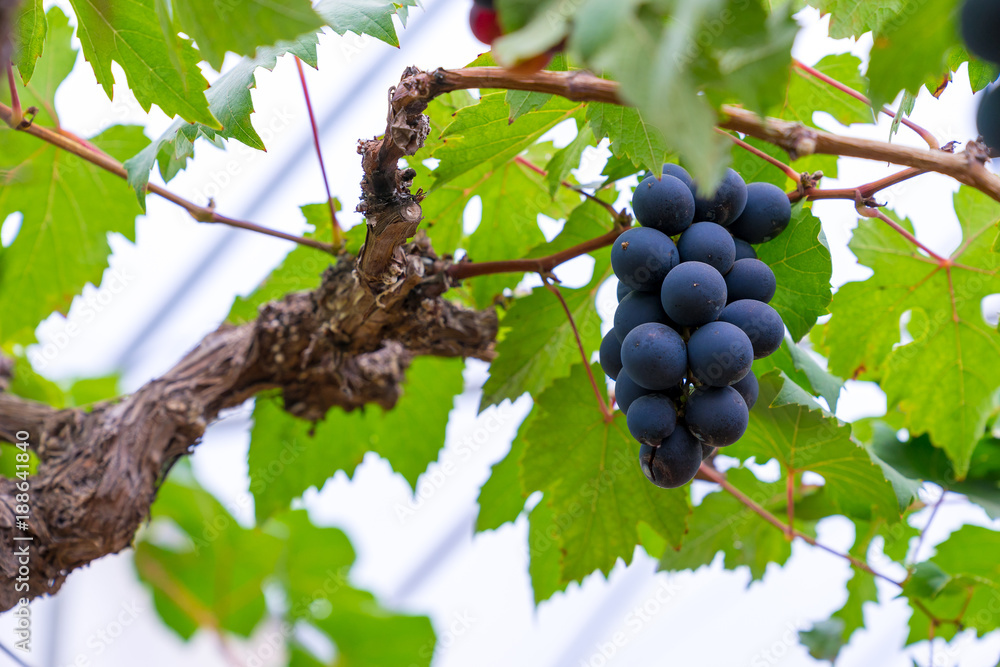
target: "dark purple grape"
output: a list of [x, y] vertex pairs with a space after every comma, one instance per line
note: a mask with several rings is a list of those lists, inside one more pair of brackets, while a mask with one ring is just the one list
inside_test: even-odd
[[625, 296], [629, 293], [633, 291], [630, 287], [619, 280], [616, 292], [619, 304]]
[[658, 392], [637, 398], [630, 406], [627, 415], [627, 425], [632, 436], [641, 443], [659, 446], [663, 440], [671, 435], [675, 428], [677, 416], [674, 403], [666, 396]]
[[619, 235], [612, 246], [611, 263], [616, 276], [634, 290], [645, 291], [654, 291], [658, 289], [667, 273], [680, 262], [675, 244], [668, 236], [657, 230], [649, 227], [631, 228]]
[[729, 304], [723, 311], [719, 318], [719, 322], [726, 322], [736, 326], [744, 332], [752, 344], [754, 358], [759, 359], [770, 355], [779, 348], [784, 338], [785, 328], [780, 315], [769, 305], [755, 300], [743, 299]]
[[791, 204], [785, 192], [773, 184], [760, 182], [748, 184], [746, 205], [741, 215], [730, 225], [729, 230], [736, 236], [752, 244], [762, 243], [774, 239], [787, 228], [791, 217]]
[[773, 272], [768, 265], [757, 259], [742, 259], [735, 262], [732, 268], [725, 276], [728, 302], [732, 302], [743, 299], [752, 299], [766, 303], [774, 296], [776, 289], [776, 279]]
[[699, 326], [715, 320], [725, 306], [727, 299], [726, 281], [715, 268], [705, 263], [692, 261], [681, 263], [669, 273], [663, 283], [661, 294], [662, 308], [673, 321], [683, 326]]
[[606, 334], [602, 340], [599, 351], [599, 356], [600, 364], [606, 375], [608, 375], [612, 380], [616, 380], [622, 368], [621, 353], [621, 344], [617, 339], [612, 329]]
[[703, 443], [717, 447], [723, 447], [733, 444], [744, 434], [749, 422], [749, 413], [746, 405], [739, 393], [731, 386], [698, 389], [687, 401], [685, 413], [685, 421], [692, 434]]
[[960, 17], [960, 28], [962, 37], [970, 52], [983, 59], [995, 63], [1000, 63], [1000, 12], [1000, 3], [995, 0], [965, 0]]
[[688, 360], [685, 342], [681, 336], [669, 326], [658, 323], [646, 323], [635, 327], [625, 338], [622, 344], [621, 353], [623, 367], [631, 379], [639, 385], [648, 389], [658, 391], [666, 390], [680, 383], [686, 377]]
[[702, 384], [713, 387], [721, 387], [728, 386], [740, 380], [750, 371], [754, 357], [754, 351], [750, 340], [740, 328], [727, 322], [711, 322], [699, 328], [691, 335], [687, 346], [688, 364], [693, 375]]
[[702, 460], [704, 461], [715, 453], [717, 448], [706, 444], [702, 443], [701, 448], [702, 446]]
[[759, 384], [755, 374], [751, 371], [739, 381], [731, 385], [740, 395], [743, 399], [748, 409], [751, 409], [756, 402], [759, 394]]
[[662, 170], [663, 175], [667, 175], [672, 176], [680, 180], [690, 189], [693, 187], [693, 180], [689, 173], [685, 169], [678, 165], [673, 163], [665, 163]]
[[1000, 86], [995, 86], [984, 95], [979, 107], [977, 115], [977, 128], [987, 146], [996, 150], [1000, 150]]
[[615, 386], [615, 399], [621, 411], [627, 415], [628, 410], [633, 401], [642, 396], [652, 393], [652, 391], [639, 386], [629, 377], [626, 371], [622, 370], [618, 375]]
[[679, 234], [690, 226], [694, 219], [694, 199], [689, 187], [673, 176], [665, 175], [658, 178], [649, 175], [637, 187], [633, 196], [632, 205], [636, 220], [644, 226], [653, 228], [669, 236]]
[[615, 336], [622, 342], [630, 331], [641, 324], [652, 322], [673, 326], [673, 323], [664, 311], [660, 298], [655, 293], [634, 291], [626, 295], [619, 304], [613, 318]]
[[735, 261], [736, 247], [732, 235], [723, 227], [717, 224], [709, 222], [699, 222], [690, 226], [679, 238], [677, 246], [681, 262], [699, 261], [714, 267], [722, 274], [726, 274], [732, 267]]
[[739, 238], [734, 237], [734, 242], [736, 250], [735, 260], [738, 261], [738, 260], [747, 258], [756, 259], [757, 255], [755, 250], [751, 244]]
[[644, 443], [640, 448], [640, 466], [647, 479], [658, 487], [670, 489], [682, 486], [694, 478], [700, 467], [702, 459], [702, 449], [699, 442], [684, 426], [683, 421], [679, 421], [672, 434], [656, 448]]
[[730, 168], [726, 172], [721, 183], [714, 194], [700, 192], [695, 184], [695, 221], [703, 221], [714, 222], [725, 227], [737, 219], [743, 211], [747, 201], [747, 186], [737, 172]]

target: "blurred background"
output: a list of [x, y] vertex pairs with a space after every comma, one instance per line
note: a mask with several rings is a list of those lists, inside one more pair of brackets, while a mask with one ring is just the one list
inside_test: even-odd
[[[798, 542], [786, 567], [770, 567], [763, 581], [751, 585], [748, 571], [723, 571], [721, 564], [679, 574], [656, 573], [656, 561], [640, 550], [630, 567], [618, 566], [607, 581], [599, 573], [535, 608], [527, 571], [527, 523], [523, 518], [494, 532], [473, 535], [479, 488], [505, 453], [531, 402], [528, 397], [476, 414], [487, 365], [473, 361], [466, 364], [466, 393], [456, 398], [441, 456], [421, 478], [415, 495], [384, 461], [371, 453], [350, 482], [342, 472], [303, 499], [315, 523], [346, 530], [358, 554], [351, 578], [391, 608], [430, 615], [438, 635], [435, 667], [506, 665], [553, 667], [654, 664], [771, 666], [816, 664], [798, 643], [797, 633], [844, 604], [847, 562]], [[137, 244], [113, 236], [109, 274], [118, 276], [116, 290], [87, 288], [66, 319], [54, 315], [39, 328], [39, 341], [58, 350], [51, 360], [32, 356], [38, 371], [56, 381], [119, 373], [124, 391], [132, 391], [166, 370], [225, 318], [235, 296], [249, 293], [292, 248], [289, 243], [220, 226], [195, 223], [182, 209], [150, 196], [148, 214], [138, 220]], [[466, 25], [470, 0], [423, 0], [423, 10], [412, 11], [398, 50], [369, 37], [325, 35], [320, 39], [318, 71], [306, 69], [333, 192], [343, 204], [342, 223], [355, 224], [361, 172], [355, 144], [385, 129], [386, 92], [409, 64], [424, 68], [463, 66], [482, 51]], [[170, 189], [201, 205], [212, 197], [221, 213], [298, 234], [306, 225], [297, 206], [326, 200], [294, 61], [286, 56], [272, 72], [257, 70], [254, 123], [269, 149], [265, 154], [233, 142], [225, 153], [202, 141], [195, 162], [170, 183]], [[103, 559], [72, 575], [58, 597], [33, 603], [35, 649], [26, 662], [33, 667], [226, 664], [215, 636], [202, 632], [187, 644], [159, 621], [148, 593], [138, 582], [129, 552]], [[195, 475], [246, 526], [254, 522], [247, 463], [251, 406], [247, 404], [210, 428], [192, 458]], [[148, 117], [122, 84], [109, 102], [82, 57], [55, 100], [66, 127], [85, 137], [115, 123], [145, 124], [150, 137], [158, 136], [172, 121], [156, 109]], [[866, 626], [840, 655], [839, 666], [927, 664], [926, 642], [903, 652], [908, 606], [888, 587], [880, 590], [881, 604], [866, 607]], [[911, 218], [921, 240], [940, 253], [959, 246], [959, 230], [950, 199], [958, 184], [944, 177], [927, 174], [879, 194], [896, 211]], [[973, 139], [975, 103], [963, 69], [938, 101], [923, 91], [912, 117], [944, 142]], [[846, 248], [857, 217], [850, 202], [825, 200], [814, 205], [834, 254], [834, 285], [869, 276]], [[826, 21], [810, 8], [797, 15], [803, 27], [793, 55], [810, 65], [829, 53], [852, 52], [864, 59], [871, 43], [828, 39]], [[968, 630], [947, 646], [936, 646], [934, 665], [995, 666], [1000, 652], [1000, 633], [978, 642]], [[837, 415], [847, 421], [885, 412], [885, 397], [872, 384], [848, 382]], [[962, 523], [990, 525], [984, 512], [962, 501], [943, 503], [921, 555]], [[231, 645], [241, 665], [283, 664], [272, 629], [264, 628], [248, 643]], [[842, 158], [839, 180], [826, 179], [824, 187], [843, 187], [870, 181], [890, 173], [887, 165]], [[852, 543], [852, 525], [835, 517], [819, 524], [819, 540], [843, 551]], [[576, 175], [581, 184], [595, 180], [610, 153], [589, 148]], [[556, 270], [568, 286], [588, 283], [593, 262], [582, 257]], [[885, 140], [890, 123], [845, 129], [828, 116], [817, 121], [827, 129]], [[613, 280], [598, 293], [598, 309], [607, 322], [616, 304]], [[15, 215], [3, 223], [0, 240], [8, 244], [20, 225]], [[893, 141], [921, 147], [923, 141], [903, 128]], [[539, 220], [547, 238], [559, 232], [563, 221]], [[573, 134], [558, 126], [548, 137], [563, 146]], [[0, 617], [0, 643], [12, 637], [10, 617]], [[474, 230], [479, 214], [473, 201], [464, 223]], [[942, 491], [930, 485], [922, 493], [932, 503]], [[86, 324], [79, 313], [91, 307], [99, 316]], [[624, 205], [635, 180], [622, 182]], [[696, 499], [708, 487], [695, 481]], [[912, 520], [920, 527], [928, 510]], [[995, 316], [997, 303], [983, 306]]]

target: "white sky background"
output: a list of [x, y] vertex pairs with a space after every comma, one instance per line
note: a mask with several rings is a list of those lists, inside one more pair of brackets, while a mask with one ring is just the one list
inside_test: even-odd
[[[375, 455], [369, 455], [350, 483], [341, 472], [320, 491], [306, 493], [306, 504], [315, 522], [347, 531], [359, 555], [352, 578], [395, 608], [432, 615], [440, 639], [434, 667], [512, 665], [564, 667], [643, 664], [785, 666], [814, 665], [794, 633], [842, 606], [850, 567], [842, 560], [798, 542], [786, 567], [770, 567], [763, 584], [750, 585], [747, 571], [724, 572], [719, 562], [693, 573], [655, 574], [655, 561], [639, 550], [631, 567], [618, 566], [608, 581], [593, 575], [535, 610], [527, 575], [526, 520], [472, 538], [476, 498], [492, 464], [502, 458], [531, 402], [528, 398], [476, 415], [486, 364], [470, 362], [466, 375], [468, 392], [456, 399], [444, 452], [419, 483], [420, 497], [414, 502], [406, 483]], [[95, 322], [83, 326], [79, 299], [69, 317], [80, 325], [80, 335], [66, 338], [66, 320], [54, 316], [39, 329], [40, 340], [57, 352], [43, 372], [55, 380], [113, 372], [126, 356], [125, 389], [132, 390], [170, 367], [225, 317], [235, 295], [248, 293], [290, 249], [290, 243], [195, 222], [174, 205], [150, 196], [148, 216], [139, 219], [137, 245], [113, 237], [111, 267], [126, 277], [127, 287], [118, 294], [86, 289], [102, 312]], [[426, 12], [414, 11], [400, 51], [369, 38], [325, 36], [321, 39], [319, 72], [307, 70], [312, 94], [320, 119], [342, 104], [347, 110], [322, 136], [333, 193], [345, 204], [341, 219], [354, 223], [361, 171], [355, 141], [383, 131], [387, 91], [406, 65], [460, 67], [482, 50], [467, 29], [467, 0], [424, 0]], [[212, 194], [220, 212], [297, 233], [305, 226], [297, 206], [325, 199], [294, 64], [284, 57], [273, 72], [258, 70], [254, 123], [266, 140], [267, 155], [234, 144], [224, 153], [201, 141], [193, 165], [170, 183], [170, 189], [201, 204]], [[34, 667], [126, 665], [224, 665], [215, 637], [205, 632], [186, 644], [160, 622], [126, 555], [106, 558], [72, 576], [58, 597], [34, 603], [36, 649], [27, 662]], [[198, 478], [247, 525], [252, 521], [246, 462], [249, 406], [212, 427], [192, 458]], [[116, 64], [115, 102], [108, 101], [83, 58], [55, 100], [65, 127], [87, 136], [117, 122], [147, 123]], [[942, 253], [957, 247], [959, 227], [949, 198], [958, 185], [946, 177], [926, 175], [880, 194], [897, 212], [911, 217], [921, 240]], [[882, 606], [867, 606], [867, 629], [858, 632], [837, 665], [909, 667], [912, 659], [899, 650], [906, 637], [907, 606], [886, 586]], [[912, 117], [943, 141], [974, 137], [974, 105], [963, 70], [939, 101], [923, 93]], [[857, 219], [850, 202], [827, 201], [814, 204], [833, 250], [835, 284], [868, 276], [845, 247]], [[863, 56], [869, 45], [826, 39], [826, 22], [807, 9], [794, 55], [811, 65], [824, 55], [851, 50]], [[939, 643], [934, 665], [995, 666], [1000, 649], [1000, 634], [977, 643], [967, 633], [948, 650]], [[848, 420], [885, 411], [884, 395], [871, 385], [852, 382], [841, 398], [838, 416]], [[171, 314], [146, 335], [132, 354], [124, 354], [175, 290], [222, 240], [226, 242]], [[980, 509], [951, 501], [940, 510], [928, 542], [939, 541], [964, 522], [990, 524]], [[825, 188], [869, 182], [890, 172], [886, 164], [841, 159], [841, 180], [825, 179]], [[842, 551], [850, 546], [853, 531], [846, 519], [822, 521], [818, 539]], [[271, 653], [266, 628], [247, 646], [233, 645], [239, 655], [265, 658]], [[583, 258], [559, 270], [568, 285], [589, 280], [590, 262]], [[588, 151], [580, 181], [592, 180], [601, 169], [606, 152]], [[854, 135], [885, 139], [888, 121], [849, 130]], [[598, 308], [606, 318], [614, 311], [614, 289], [609, 285], [600, 291]], [[171, 121], [154, 108], [146, 134], [156, 137]], [[0, 617], [0, 642], [10, 645], [12, 619]], [[921, 139], [902, 128], [895, 142], [921, 146]], [[929, 657], [926, 642], [909, 651], [923, 666]], [[3, 227], [4, 242], [17, 227], [13, 219]], [[399, 507], [415, 509], [401, 520]], [[828, 129], [846, 131], [828, 118]], [[552, 137], [564, 144], [565, 130]], [[549, 237], [559, 225], [546, 224]]]

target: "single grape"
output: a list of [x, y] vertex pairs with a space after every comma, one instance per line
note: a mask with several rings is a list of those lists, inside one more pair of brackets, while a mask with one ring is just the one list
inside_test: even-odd
[[627, 425], [632, 436], [641, 443], [659, 446], [663, 440], [671, 435], [675, 428], [677, 415], [675, 405], [666, 395], [654, 393], [637, 398], [630, 406], [627, 415]]
[[616, 276], [634, 290], [645, 291], [657, 291], [668, 272], [680, 262], [675, 244], [668, 236], [657, 230], [649, 227], [639, 227], [630, 229], [620, 234], [612, 246], [611, 259], [612, 267]]
[[725, 227], [730, 224], [740, 216], [747, 202], [747, 186], [737, 172], [730, 168], [726, 172], [722, 181], [714, 194], [699, 192], [695, 183], [695, 220], [714, 222]]
[[619, 304], [627, 294], [633, 291], [630, 287], [619, 280], [617, 288], [617, 299]]
[[681, 263], [666, 276], [661, 291], [662, 308], [673, 321], [683, 326], [699, 326], [715, 320], [725, 306], [727, 299], [726, 281], [715, 268], [702, 262], [693, 261]]
[[757, 259], [747, 259], [736, 260], [731, 270], [725, 275], [728, 302], [732, 302], [743, 299], [752, 299], [766, 303], [772, 299], [776, 290], [776, 279], [773, 272], [768, 265]]
[[694, 377], [704, 385], [715, 387], [724, 387], [737, 382], [750, 372], [754, 357], [754, 351], [750, 340], [740, 328], [727, 322], [711, 322], [699, 328], [691, 335], [687, 346], [688, 364]]
[[752, 344], [754, 358], [759, 359], [770, 355], [779, 348], [784, 338], [785, 328], [782, 319], [775, 309], [767, 304], [749, 299], [745, 299], [731, 302], [722, 312], [719, 318], [719, 322], [726, 322], [736, 326], [744, 332]]
[[678, 165], [673, 163], [665, 163], [662, 170], [663, 175], [667, 175], [672, 176], [680, 180], [690, 189], [693, 187], [693, 180], [689, 173], [685, 169]]
[[497, 14], [493, 9], [484, 7], [477, 3], [472, 6], [470, 13], [469, 22], [473, 35], [481, 42], [487, 45], [492, 45], [493, 42], [503, 34], [499, 23]]
[[1000, 12], [1000, 3], [995, 0], [966, 0], [961, 12], [960, 21], [961, 35], [970, 52], [983, 59], [995, 63], [1000, 63]]
[[653, 176], [648, 176], [637, 187], [633, 196], [632, 205], [636, 220], [644, 226], [654, 228], [669, 236], [679, 234], [690, 226], [694, 219], [694, 198], [690, 190], [681, 180], [669, 175], [664, 175], [658, 179]]
[[623, 370], [619, 372], [615, 385], [615, 399], [621, 411], [627, 415], [628, 410], [631, 405], [637, 398], [652, 393], [652, 391], [644, 388], [635, 383], [628, 375], [626, 371]]
[[736, 247], [732, 235], [723, 227], [717, 224], [709, 222], [701, 222], [691, 225], [680, 237], [677, 246], [681, 262], [699, 261], [714, 267], [722, 274], [727, 273], [732, 267], [735, 261]]
[[651, 322], [655, 322], [671, 326], [675, 326], [671, 320], [664, 311], [660, 298], [654, 293], [634, 291], [626, 295], [619, 304], [613, 317], [615, 336], [622, 342], [631, 330], [640, 325]]
[[746, 405], [739, 393], [732, 387], [699, 388], [686, 403], [685, 420], [691, 433], [703, 443], [716, 447], [724, 447], [734, 443], [744, 434], [749, 422], [749, 413]]
[[731, 385], [740, 395], [743, 399], [748, 409], [751, 409], [756, 402], [759, 394], [759, 384], [755, 374], [751, 371], [739, 381]]
[[682, 486], [694, 478], [700, 467], [702, 459], [702, 450], [699, 442], [684, 426], [683, 422], [679, 421], [672, 434], [656, 448], [644, 443], [640, 448], [640, 466], [647, 479], [658, 487], [670, 489]]
[[675, 330], [666, 325], [658, 323], [646, 323], [635, 327], [625, 338], [622, 344], [621, 353], [623, 367], [633, 381], [645, 388], [658, 391], [665, 390], [680, 383], [687, 373], [688, 356], [684, 340]]
[[980, 104], [977, 114], [977, 128], [987, 146], [996, 150], [1000, 150], [1000, 86], [994, 86], [990, 91], [986, 92]]
[[771, 183], [756, 182], [748, 184], [746, 205], [742, 213], [729, 227], [732, 234], [750, 243], [761, 243], [774, 239], [787, 228], [791, 217], [791, 204], [785, 192]]
[[613, 380], [616, 380], [622, 368], [621, 353], [621, 344], [615, 335], [613, 329], [606, 334], [602, 340], [599, 351], [599, 356], [600, 364], [605, 373]]
[[740, 238], [734, 237], [734, 242], [736, 250], [735, 259], [736, 261], [747, 258], [756, 259], [757, 255], [755, 250], [751, 244]]
[[706, 444], [702, 443], [701, 448], [702, 446], [702, 459], [703, 461], [710, 457], [711, 455], [715, 453], [717, 448]]

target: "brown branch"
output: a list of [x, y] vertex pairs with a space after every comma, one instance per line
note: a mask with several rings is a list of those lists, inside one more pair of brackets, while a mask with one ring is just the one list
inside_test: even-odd
[[[160, 186], [150, 183], [146, 188], [148, 192], [155, 194], [183, 208], [197, 221], [207, 223], [219, 223], [308, 246], [330, 254], [336, 254], [333, 246], [311, 239], [271, 229], [252, 223], [234, 219], [218, 214], [212, 207], [200, 206], [181, 197]], [[127, 181], [128, 175], [123, 165], [108, 154], [85, 145], [65, 131], [57, 132], [39, 125], [32, 124], [20, 130], [79, 157]], [[13, 112], [10, 107], [0, 104], [0, 118], [9, 125], [14, 120]]]
[[[345, 255], [324, 273], [320, 286], [313, 292], [293, 294], [261, 308], [257, 319], [240, 326], [222, 325], [164, 375], [151, 381], [127, 398], [82, 409], [58, 410], [6, 394], [0, 396], [0, 434], [26, 431], [39, 460], [37, 474], [29, 478], [31, 499], [29, 525], [33, 541], [27, 592], [16, 592], [13, 585], [0, 588], [0, 611], [10, 609], [20, 597], [33, 598], [58, 591], [71, 571], [100, 557], [128, 548], [138, 527], [146, 520], [161, 475], [173, 460], [189, 452], [223, 409], [235, 407], [264, 390], [281, 390], [286, 411], [305, 420], [320, 420], [334, 405], [349, 411], [373, 402], [389, 410], [400, 396], [406, 369], [416, 355], [492, 359], [498, 323], [495, 310], [470, 311], [442, 297], [452, 284], [445, 271], [449, 263], [435, 256], [425, 236], [401, 250], [403, 261], [393, 278], [376, 289], [357, 278], [352, 257]], [[7, 545], [24, 532], [16, 526], [15, 480], [0, 480], [0, 580], [12, 581], [18, 572], [18, 559]]]
[[562, 251], [545, 257], [514, 260], [509, 260], [489, 262], [469, 262], [465, 261], [452, 265], [448, 270], [449, 275], [453, 280], [458, 281], [478, 276], [505, 273], [521, 273], [536, 272], [544, 275], [549, 273], [558, 266], [570, 260], [598, 249], [611, 245], [626, 228], [617, 227], [605, 234]]
[[[820, 71], [797, 60], [793, 59], [793, 66], [864, 103], [870, 107], [874, 106], [866, 96]], [[941, 148], [934, 135], [909, 119], [904, 117], [900, 122], [918, 134], [928, 145], [932, 149]], [[891, 118], [895, 118], [896, 113], [884, 106], [879, 111]]]
[[793, 530], [794, 522], [794, 501], [795, 479], [795, 471], [789, 467], [787, 474], [786, 488], [787, 502], [787, 522], [788, 530], [786, 534], [790, 542], [794, 536]]
[[815, 538], [796, 530], [791, 526], [784, 523], [763, 507], [747, 496], [727, 481], [724, 475], [710, 466], [703, 463], [699, 471], [705, 477], [718, 484], [744, 505], [757, 514], [766, 521], [787, 535], [800, 538], [811, 545], [848, 561], [854, 567], [862, 570], [875, 577], [880, 578], [897, 586], [902, 587], [901, 583], [872, 569], [868, 564], [847, 553], [839, 552], [832, 548], [818, 542]]

